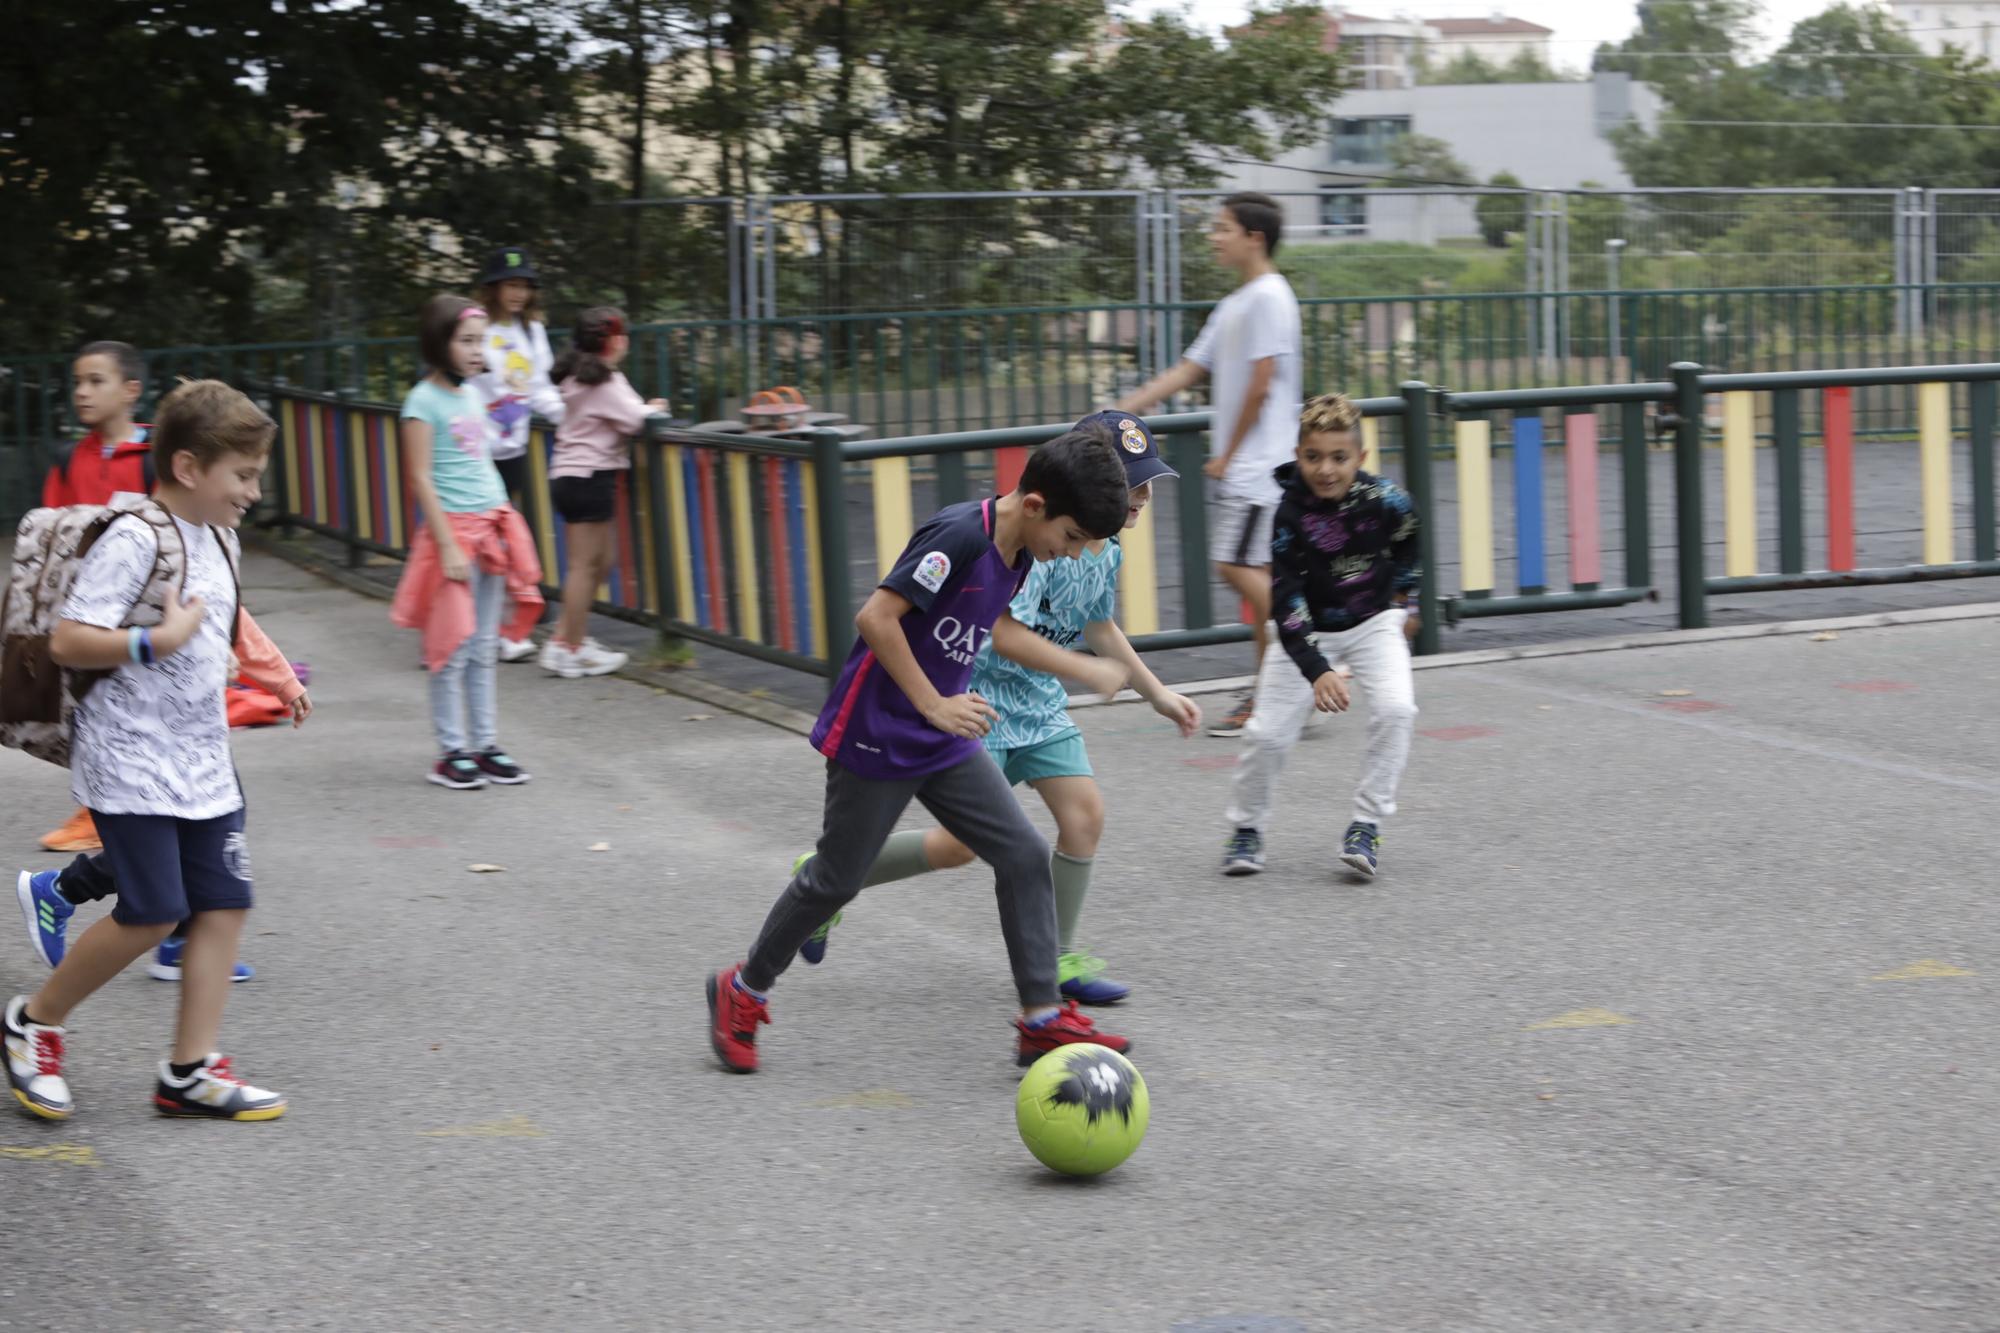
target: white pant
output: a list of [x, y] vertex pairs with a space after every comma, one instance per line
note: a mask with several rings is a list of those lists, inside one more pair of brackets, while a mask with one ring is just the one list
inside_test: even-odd
[[[1406, 764], [1416, 714], [1411, 660], [1404, 628], [1409, 612], [1393, 607], [1348, 631], [1316, 633], [1314, 639], [1331, 667], [1348, 666], [1368, 705], [1367, 746], [1354, 804], [1354, 820], [1379, 825], [1396, 810], [1395, 793]], [[1276, 638], [1275, 628], [1256, 686], [1254, 713], [1243, 734], [1244, 746], [1226, 815], [1232, 827], [1262, 829], [1270, 812], [1273, 786], [1315, 705], [1312, 687]]]

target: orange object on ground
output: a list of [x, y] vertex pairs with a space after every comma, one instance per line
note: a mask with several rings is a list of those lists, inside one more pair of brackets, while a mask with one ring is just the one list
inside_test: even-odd
[[65, 853], [95, 851], [103, 847], [89, 809], [78, 808], [66, 823], [42, 837], [41, 846], [48, 851]]

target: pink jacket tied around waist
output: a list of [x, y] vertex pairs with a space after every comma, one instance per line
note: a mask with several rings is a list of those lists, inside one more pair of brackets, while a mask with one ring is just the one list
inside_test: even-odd
[[[527, 639], [539, 617], [545, 601], [540, 591], [541, 568], [531, 533], [521, 515], [508, 505], [478, 513], [451, 513], [446, 516], [458, 544], [468, 560], [485, 573], [504, 575], [510, 611], [503, 618], [500, 634], [508, 639]], [[429, 670], [438, 671], [476, 630], [476, 616], [470, 583], [446, 579], [434, 538], [428, 527], [420, 527], [412, 544], [390, 613], [393, 623], [405, 628], [418, 628], [424, 632], [424, 656]]]

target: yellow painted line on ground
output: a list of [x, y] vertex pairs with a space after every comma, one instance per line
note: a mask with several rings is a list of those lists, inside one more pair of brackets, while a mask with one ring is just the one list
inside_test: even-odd
[[35, 1147], [0, 1147], [0, 1160], [9, 1161], [42, 1162], [70, 1166], [97, 1167], [103, 1164], [93, 1148], [85, 1145], [57, 1144]]
[[1592, 1028], [1633, 1024], [1634, 1020], [1603, 1008], [1587, 1008], [1569, 1012], [1525, 1026], [1524, 1031], [1535, 1031]]
[[464, 1138], [538, 1138], [547, 1136], [545, 1131], [525, 1116], [514, 1116], [498, 1121], [422, 1131], [422, 1136]]
[[1918, 404], [1924, 564], [1932, 565], [1953, 563], [1954, 517], [1951, 486], [1951, 388], [1945, 383], [1928, 383], [1918, 387]]
[[1725, 394], [1724, 441], [1725, 569], [1729, 577], [1754, 575], [1757, 571], [1757, 529], [1755, 459], [1755, 397], [1751, 392], [1742, 391]]
[[1974, 971], [1964, 969], [1933, 959], [1922, 959], [1900, 968], [1872, 976], [1871, 981], [1893, 981], [1923, 979], [1965, 977], [1977, 975]]

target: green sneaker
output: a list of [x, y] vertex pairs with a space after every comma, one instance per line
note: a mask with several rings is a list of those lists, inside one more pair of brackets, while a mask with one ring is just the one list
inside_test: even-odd
[[[817, 965], [824, 959], [831, 929], [840, 922], [842, 914], [837, 911], [830, 919], [818, 928], [800, 948], [800, 956], [810, 965]], [[795, 878], [800, 870], [815, 853], [809, 852], [798, 857], [792, 865], [792, 873]]]
[[1058, 974], [1061, 994], [1066, 999], [1089, 1005], [1109, 1005], [1125, 998], [1131, 993], [1129, 987], [1104, 977], [1105, 962], [1079, 950], [1062, 953], [1059, 957]]

